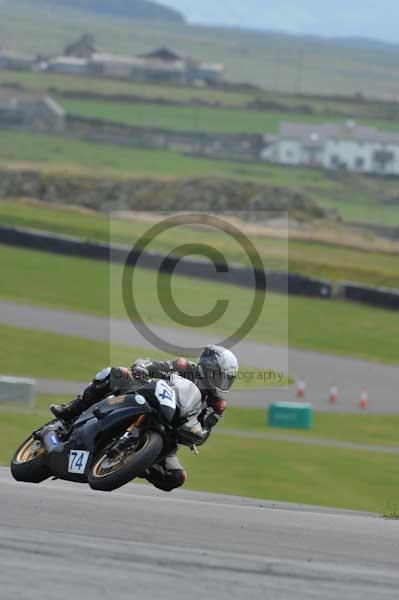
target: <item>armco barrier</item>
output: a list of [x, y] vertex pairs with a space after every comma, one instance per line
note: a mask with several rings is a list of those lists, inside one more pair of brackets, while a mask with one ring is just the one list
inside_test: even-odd
[[[329, 281], [323, 280], [319, 280], [295, 274], [289, 273], [288, 276], [288, 293], [293, 294], [326, 298], [330, 298], [332, 295], [332, 287]], [[268, 280], [274, 281], [273, 280], [272, 274], [269, 274]]]
[[[122, 264], [126, 262], [127, 248], [122, 246], [111, 246], [105, 243], [85, 241], [77, 238], [32, 230], [16, 228], [0, 225], [0, 243], [12, 246], [26, 248], [70, 256], [100, 260]], [[229, 265], [228, 273], [223, 272], [219, 273], [213, 264], [205, 260], [181, 259], [173, 256], [166, 258], [164, 254], [149, 252], [142, 252], [140, 256], [140, 267], [172, 273], [203, 279], [251, 288], [254, 286], [254, 273], [250, 268], [233, 265]], [[325, 298], [330, 298], [332, 294], [331, 284], [327, 281], [319, 280], [285, 272], [269, 271], [267, 275], [267, 291]], [[129, 259], [133, 261], [138, 256], [131, 252]]]
[[378, 307], [389, 309], [399, 310], [399, 290], [388, 288], [379, 288], [360, 284], [352, 282], [338, 282], [337, 295], [349, 300], [364, 303]]

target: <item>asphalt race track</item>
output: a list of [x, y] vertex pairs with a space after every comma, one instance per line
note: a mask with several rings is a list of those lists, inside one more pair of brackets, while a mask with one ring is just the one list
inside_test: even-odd
[[399, 523], [371, 515], [282, 504], [179, 490], [168, 495], [143, 485], [129, 485], [111, 494], [91, 491], [84, 485], [49, 481], [36, 486], [14, 482], [6, 469], [0, 469], [0, 600], [62, 600], [71, 598], [90, 600], [160, 599], [265, 600], [374, 600], [397, 599], [399, 587]]
[[[304, 378], [307, 382], [307, 398], [317, 410], [332, 410], [342, 412], [357, 412], [362, 386], [367, 386], [369, 393], [369, 412], [380, 413], [399, 413], [399, 371], [398, 367], [302, 350], [291, 349], [287, 352], [285, 348], [245, 340], [238, 343], [234, 348], [241, 364], [266, 370], [271, 369], [288, 371], [292, 377]], [[91, 339], [95, 341], [109, 341], [111, 336], [113, 343], [147, 348], [151, 355], [151, 346], [128, 321], [104, 318], [65, 311], [31, 306], [4, 301], [0, 301], [0, 322], [23, 328], [34, 329]], [[266, 406], [267, 402], [278, 400], [294, 400], [293, 393], [280, 389], [261, 391], [242, 392], [235, 394], [236, 402], [248, 406]], [[172, 329], [151, 324], [152, 329], [159, 335], [178, 345], [187, 346], [187, 332], [181, 329]], [[220, 340], [210, 339], [193, 330], [190, 336], [190, 344], [201, 346]], [[331, 408], [328, 402], [328, 393], [332, 385], [339, 385], [339, 400], [337, 405]]]

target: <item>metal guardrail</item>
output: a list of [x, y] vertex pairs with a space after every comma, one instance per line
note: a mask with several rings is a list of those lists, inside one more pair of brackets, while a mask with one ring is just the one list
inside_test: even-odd
[[354, 301], [382, 308], [389, 309], [399, 310], [399, 290], [389, 288], [375, 287], [353, 282], [339, 282], [337, 288], [337, 295], [348, 300]]

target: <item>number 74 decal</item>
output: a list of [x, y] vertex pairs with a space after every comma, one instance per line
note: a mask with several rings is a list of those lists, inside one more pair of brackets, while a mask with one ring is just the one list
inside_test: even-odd
[[79, 450], [71, 450], [69, 454], [69, 459], [68, 472], [78, 474], [83, 474], [85, 470], [90, 453], [91, 452]]

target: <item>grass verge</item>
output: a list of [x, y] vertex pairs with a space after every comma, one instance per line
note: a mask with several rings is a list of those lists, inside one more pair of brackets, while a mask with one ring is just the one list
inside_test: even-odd
[[[399, 325], [396, 313], [354, 304], [296, 297], [290, 297], [269, 293], [266, 298], [265, 309], [248, 337], [266, 343], [289, 345], [293, 347], [306, 348], [323, 352], [358, 357], [394, 364], [398, 363], [397, 342], [399, 335]], [[111, 280], [108, 266], [104, 263], [0, 246], [0, 267], [3, 278], [0, 297], [19, 302], [65, 309], [86, 313], [109, 316], [109, 289], [110, 279], [117, 296], [112, 306], [112, 316], [127, 318], [119, 296], [121, 268], [113, 267]], [[178, 307], [189, 314], [200, 315], [208, 312], [220, 298], [229, 298], [229, 306], [222, 318], [213, 326], [201, 329], [202, 333], [217, 331], [232, 334], [232, 325], [242, 323], [242, 317], [253, 303], [253, 292], [243, 289], [210, 283], [175, 275], [173, 279], [173, 294]], [[156, 272], [136, 268], [133, 281], [138, 309], [147, 323], [157, 323], [176, 327], [176, 323], [164, 313], [156, 294]], [[192, 328], [186, 328], [188, 337], [192, 332]]]
[[399, 479], [396, 456], [385, 454], [306, 446], [297, 443], [244, 439], [214, 435], [202, 449], [198, 458], [184, 449], [182, 453], [182, 461], [189, 473], [187, 487], [191, 489], [277, 500], [376, 512], [383, 514], [389, 507], [389, 499], [395, 497]]
[[266, 425], [266, 410], [230, 407], [221, 423], [221, 427], [231, 428], [248, 431], [300, 436], [306, 439], [316, 438], [373, 445], [399, 446], [399, 415], [378, 415], [331, 413], [315, 412], [313, 428], [311, 431], [291, 430], [270, 427]]

